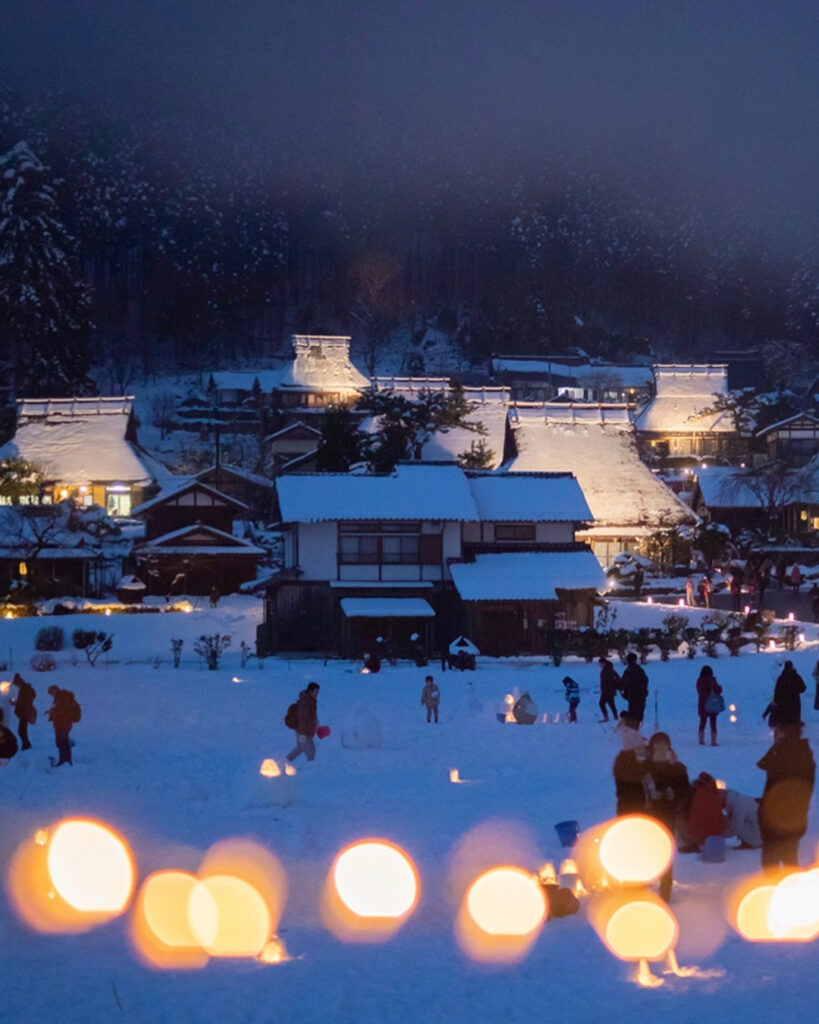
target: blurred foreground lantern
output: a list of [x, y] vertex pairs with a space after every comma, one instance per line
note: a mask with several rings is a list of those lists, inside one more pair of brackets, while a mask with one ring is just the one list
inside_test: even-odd
[[35, 930], [51, 933], [84, 931], [120, 915], [127, 908], [132, 896], [136, 873], [133, 856], [125, 840], [105, 824], [87, 819], [65, 819], [52, 828], [38, 830], [18, 848], [12, 858], [8, 875], [8, 891], [19, 916]]
[[537, 938], [548, 915], [548, 903], [545, 891], [538, 877], [518, 866], [504, 865], [491, 868], [474, 880], [464, 896], [456, 921], [456, 936], [463, 951], [476, 961], [501, 963], [518, 961], [527, 953]]
[[655, 986], [663, 982], [651, 974], [648, 964], [665, 959], [675, 947], [679, 934], [679, 927], [675, 916], [666, 904], [649, 890], [593, 896], [588, 908], [589, 921], [605, 946], [618, 959], [638, 963], [637, 982], [645, 986]]
[[768, 926], [768, 913], [775, 884], [765, 879], [757, 877], [744, 882], [734, 890], [730, 898], [728, 908], [728, 919], [733, 928], [746, 940], [752, 942], [775, 941], [775, 937]]
[[768, 927], [773, 935], [780, 940], [805, 942], [814, 940], [819, 934], [819, 869], [804, 871], [798, 871], [785, 876], [777, 885], [771, 897], [767, 918]]
[[325, 882], [322, 906], [326, 926], [339, 938], [351, 941], [377, 942], [389, 939], [401, 928], [417, 906], [420, 890], [419, 878], [413, 862], [402, 848], [386, 840], [371, 839], [349, 844], [335, 859]]
[[189, 911], [189, 906], [193, 892], [200, 883], [196, 877], [186, 872], [168, 870], [154, 873], [147, 878], [141, 887], [131, 920], [131, 940], [141, 958], [150, 966], [167, 969], [192, 969], [204, 967], [209, 959], [191, 925]]
[[612, 883], [623, 885], [647, 885], [663, 875], [671, 862], [674, 852], [674, 841], [668, 830], [657, 820], [644, 815], [620, 816], [581, 833], [574, 850], [579, 874], [588, 890], [600, 888]]

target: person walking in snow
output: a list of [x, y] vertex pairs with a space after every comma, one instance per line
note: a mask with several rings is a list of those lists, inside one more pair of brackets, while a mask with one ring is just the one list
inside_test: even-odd
[[695, 606], [695, 585], [693, 575], [689, 575], [686, 580], [685, 587], [685, 596], [686, 605], [690, 607]]
[[642, 588], [644, 580], [644, 573], [642, 567], [638, 564], [635, 569], [632, 577], [634, 590], [635, 600], [640, 602], [642, 594]]
[[296, 735], [296, 745], [286, 756], [290, 763], [303, 753], [308, 761], [314, 760], [316, 752], [314, 737], [318, 728], [317, 699], [320, 688], [319, 684], [313, 680], [305, 689], [300, 692], [296, 709], [296, 725], [294, 731]]
[[440, 689], [435, 682], [432, 675], [426, 675], [425, 682], [421, 696], [421, 705], [426, 707], [426, 719], [427, 723], [431, 722], [433, 715], [435, 724], [438, 724], [439, 720]]
[[577, 722], [577, 717], [576, 710], [580, 700], [579, 684], [570, 676], [566, 676], [562, 680], [565, 692], [565, 697], [569, 705], [568, 718], [569, 722]]
[[21, 750], [31, 749], [31, 744], [28, 735], [28, 726], [36, 723], [37, 712], [34, 703], [36, 692], [33, 687], [22, 678], [19, 673], [15, 673], [11, 684], [19, 689], [14, 702], [14, 713], [18, 720], [18, 727], [17, 731], [21, 742]]
[[772, 699], [762, 717], [768, 716], [768, 723], [771, 728], [782, 724], [797, 723], [801, 721], [801, 694], [807, 690], [803, 679], [794, 668], [792, 661], [787, 660], [776, 682]]
[[627, 656], [627, 665], [622, 675], [620, 689], [621, 694], [628, 703], [626, 714], [629, 719], [636, 721], [639, 725], [643, 720], [648, 692], [648, 677], [643, 668], [638, 664], [637, 655], [632, 651]]
[[798, 595], [800, 586], [802, 582], [802, 574], [798, 564], [794, 563], [790, 576], [790, 581], [793, 588], [794, 595]]
[[699, 582], [698, 588], [702, 605], [707, 608], [710, 608], [711, 586], [711, 582], [707, 574], [703, 574]]
[[696, 683], [698, 702], [699, 725], [698, 734], [699, 744], [704, 745], [704, 737], [706, 722], [710, 724], [711, 746], [717, 746], [717, 718], [719, 711], [712, 710], [708, 700], [713, 696], [718, 698], [722, 693], [722, 688], [718, 683], [710, 665], [705, 664], [702, 668]]
[[66, 763], [72, 765], [70, 733], [73, 725], [80, 721], [81, 715], [81, 709], [72, 691], [59, 688], [55, 685], [51, 685], [48, 689], [48, 693], [52, 696], [52, 706], [48, 709], [47, 715], [53, 726], [55, 737], [55, 742], [58, 752], [58, 760], [48, 757], [52, 767], [57, 767]]
[[612, 719], [616, 721], [618, 714], [615, 702], [615, 697], [621, 683], [620, 676], [614, 668], [612, 663], [608, 658], [603, 657], [599, 658], [600, 671], [600, 692], [599, 707], [605, 723], [609, 721], [608, 711], [610, 710]]
[[766, 773], [766, 780], [759, 812], [759, 819], [762, 842], [761, 863], [764, 871], [781, 867], [798, 867], [798, 846], [807, 829], [808, 812], [815, 782], [815, 761], [808, 741], [802, 737], [802, 722], [778, 724], [774, 731], [774, 743], [756, 765]]
[[814, 582], [809, 592], [809, 594], [811, 601], [811, 609], [814, 621], [814, 623], [819, 623], [819, 584]]

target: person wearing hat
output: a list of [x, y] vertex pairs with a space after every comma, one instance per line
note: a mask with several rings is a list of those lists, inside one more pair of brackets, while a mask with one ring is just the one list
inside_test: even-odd
[[626, 717], [635, 721], [639, 724], [643, 720], [648, 692], [648, 677], [643, 668], [638, 664], [637, 655], [632, 651], [627, 656], [627, 665], [623, 673], [621, 681], [620, 692], [628, 704]]
[[616, 693], [621, 683], [620, 676], [614, 668], [612, 663], [607, 657], [601, 657], [598, 663], [600, 667], [600, 692], [599, 707], [605, 723], [609, 721], [608, 712], [610, 709], [613, 721], [617, 721], [618, 715], [615, 700]]
[[615, 759], [613, 766], [616, 797], [616, 812], [618, 816], [636, 813], [644, 813], [646, 804], [645, 778], [648, 772], [648, 753], [644, 737], [639, 732], [640, 722], [628, 717], [626, 712], [621, 712], [616, 731], [620, 737], [622, 748]]
[[815, 762], [808, 740], [802, 737], [803, 723], [799, 722], [777, 723], [774, 728], [774, 743], [756, 765], [766, 773], [766, 780], [759, 812], [759, 821], [762, 840], [761, 862], [763, 870], [775, 870], [780, 867], [798, 867], [798, 846], [807, 829], [808, 812], [815, 782]]
[[28, 735], [28, 726], [35, 724], [37, 714], [34, 704], [36, 693], [33, 687], [22, 678], [19, 673], [15, 673], [11, 684], [18, 688], [18, 694], [14, 701], [14, 713], [18, 720], [18, 733], [21, 743], [21, 749], [26, 750], [32, 748]]

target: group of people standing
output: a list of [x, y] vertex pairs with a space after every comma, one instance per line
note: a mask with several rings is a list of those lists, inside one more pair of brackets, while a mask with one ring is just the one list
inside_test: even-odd
[[[11, 702], [18, 722], [17, 733], [19, 744], [14, 734], [4, 723], [4, 712], [0, 708], [0, 761], [9, 759], [18, 753], [32, 748], [28, 731], [37, 721], [37, 710], [35, 704], [36, 690], [16, 672], [11, 682], [18, 692]], [[70, 737], [71, 729], [81, 718], [81, 708], [72, 691], [52, 685], [47, 690], [52, 699], [52, 706], [45, 712], [53, 727], [58, 758], [48, 757], [52, 767], [73, 763], [71, 751], [72, 743]]]

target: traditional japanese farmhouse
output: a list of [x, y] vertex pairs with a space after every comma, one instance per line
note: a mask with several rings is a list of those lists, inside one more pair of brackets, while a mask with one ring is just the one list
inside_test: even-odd
[[41, 500], [48, 503], [72, 497], [81, 505], [98, 504], [113, 516], [128, 516], [133, 506], [156, 491], [155, 477], [148, 459], [138, 447], [132, 396], [61, 399], [23, 399], [18, 401], [17, 429], [14, 438], [0, 448], [0, 459], [21, 458], [40, 467], [46, 484]]
[[469, 626], [472, 640], [487, 653], [544, 649], [546, 633], [560, 620], [589, 624], [595, 595], [606, 583], [591, 550], [573, 540], [576, 526], [589, 520], [591, 514], [576, 480], [569, 474], [467, 474], [453, 463], [404, 463], [392, 475], [324, 474], [283, 476], [276, 482], [285, 541], [284, 566], [267, 588], [265, 621], [259, 632], [259, 649], [270, 653], [285, 650], [339, 651], [343, 656], [357, 656], [378, 635], [390, 640], [398, 653], [406, 653], [413, 632], [422, 637], [428, 652], [439, 651]]
[[640, 437], [662, 458], [686, 456], [693, 458], [709, 455], [730, 454], [733, 443], [738, 437], [730, 412], [713, 412], [715, 397], [727, 394], [727, 368], [724, 364], [714, 365], [692, 365], [658, 365], [654, 367], [656, 395], [636, 418], [635, 427]]
[[593, 405], [566, 403], [547, 403], [538, 405], [519, 405], [509, 410], [517, 454], [505, 464], [510, 472], [530, 471], [569, 472], [576, 476], [591, 510], [593, 523], [578, 532], [578, 539], [587, 541], [602, 564], [607, 566], [620, 552], [639, 552], [649, 537], [658, 530], [696, 521], [696, 515], [639, 459], [629, 407], [625, 405]]
[[138, 573], [152, 593], [169, 593], [176, 580], [177, 592], [202, 594], [214, 587], [221, 593], [231, 592], [255, 577], [258, 564], [265, 551], [233, 535], [233, 519], [249, 511], [244, 503], [206, 484], [197, 477], [185, 481], [133, 510], [133, 516], [146, 522], [145, 540], [134, 547], [133, 557]]
[[757, 432], [757, 437], [763, 438], [766, 446], [766, 453], [769, 460], [781, 460], [792, 466], [801, 466], [813, 458], [819, 451], [819, 419], [810, 412], [802, 412], [775, 423]]
[[370, 385], [370, 380], [359, 371], [350, 360], [350, 336], [294, 335], [292, 339], [294, 358], [283, 370], [279, 381], [274, 390], [274, 402], [278, 410], [290, 420], [299, 419], [325, 410], [329, 405], [352, 404], [360, 393]]

